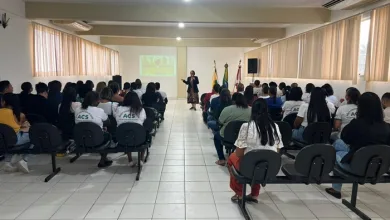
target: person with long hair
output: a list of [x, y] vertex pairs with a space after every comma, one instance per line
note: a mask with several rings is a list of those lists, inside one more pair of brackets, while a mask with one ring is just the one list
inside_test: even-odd
[[190, 71], [190, 75], [187, 79], [187, 80], [182, 79], [183, 83], [186, 83], [184, 84], [188, 85], [187, 92], [187, 103], [190, 104], [191, 104], [191, 106], [190, 110], [192, 110], [196, 111], [196, 105], [199, 104], [199, 90], [198, 88], [199, 80], [197, 76], [195, 76], [195, 71], [193, 70]]
[[2, 80], [4, 81], [0, 81], [0, 101], [1, 101], [2, 96], [7, 93], [13, 93], [13, 87], [9, 80]]
[[[356, 119], [353, 119], [349, 124], [345, 126], [341, 134], [341, 139], [336, 140], [333, 145], [336, 151], [336, 161], [337, 165], [350, 172], [353, 174], [353, 171], [351, 170], [350, 163], [356, 151], [362, 148], [375, 145], [390, 145], [390, 126], [384, 122], [384, 118], [382, 104], [378, 96], [374, 93], [370, 92], [366, 92], [361, 95], [357, 103], [358, 106]], [[332, 188], [327, 188], [325, 192], [339, 199], [341, 198], [341, 194], [342, 184], [332, 184]]]
[[31, 94], [33, 90], [32, 84], [29, 82], [23, 82], [21, 86], [22, 91], [19, 95], [19, 99], [21, 108], [21, 110], [23, 113], [26, 106], [28, 103], [29, 98], [31, 98], [32, 94]]
[[316, 122], [326, 122], [330, 123], [331, 118], [331, 114], [333, 114], [335, 110], [334, 105], [331, 103], [326, 101], [326, 96], [322, 89], [317, 87], [312, 90], [311, 95], [310, 102], [302, 104], [299, 109], [297, 116], [294, 123], [293, 138], [299, 141], [304, 142], [303, 137], [303, 133], [306, 127], [310, 124]]
[[72, 138], [73, 136], [73, 131], [75, 123], [75, 118], [74, 114], [76, 110], [77, 109], [81, 107], [81, 103], [76, 101], [77, 96], [77, 92], [75, 88], [70, 86], [63, 90], [62, 97], [62, 101], [59, 107], [58, 114], [59, 115], [58, 126], [62, 132], [62, 136], [64, 140], [68, 140]]
[[277, 87], [273, 86], [271, 88], [270, 86], [269, 93], [270, 97], [266, 99], [268, 107], [271, 109], [281, 109], [283, 104], [282, 100], [279, 96], [278, 98], [278, 91]]
[[145, 107], [149, 107], [154, 108], [160, 112], [161, 111], [162, 111], [164, 103], [163, 99], [160, 93], [156, 93], [156, 87], [154, 83], [153, 82], [149, 82], [146, 88], [146, 92], [142, 95], [142, 102], [144, 106]]
[[296, 88], [292, 88], [288, 97], [288, 100], [283, 104], [282, 108], [283, 114], [283, 118], [284, 118], [288, 115], [294, 113], [298, 113], [300, 106], [304, 103], [301, 98], [303, 93], [301, 88], [299, 87], [294, 87]]
[[[120, 126], [121, 124], [128, 123], [136, 123], [142, 125], [143, 125], [146, 119], [147, 118], [146, 113], [142, 106], [142, 104], [138, 97], [138, 95], [134, 92], [131, 92], [127, 93], [122, 104], [118, 107], [114, 113], [114, 116], [117, 122], [117, 126]], [[130, 166], [134, 166], [137, 164], [133, 161], [131, 153], [128, 153], [128, 158], [129, 164]], [[142, 158], [144, 157], [144, 153], [143, 151], [141, 156]]]
[[225, 107], [218, 118], [218, 124], [222, 126], [219, 132], [215, 132], [214, 135], [214, 143], [217, 153], [218, 157], [218, 161], [214, 162], [218, 165], [222, 165], [223, 167], [226, 163], [226, 162], [221, 141], [223, 139], [224, 135], [224, 131], [228, 123], [234, 121], [249, 121], [251, 113], [251, 110], [246, 101], [245, 97], [241, 93], [237, 93], [234, 105], [232, 105]]
[[331, 85], [327, 83], [322, 86], [322, 89], [325, 90], [327, 98], [326, 99], [327, 101], [332, 103], [335, 107], [339, 107], [340, 106], [340, 102], [338, 98], [334, 95], [334, 91]]
[[[273, 122], [269, 115], [267, 102], [263, 99], [257, 99], [252, 106], [250, 118], [249, 122], [242, 125], [235, 143], [236, 148], [235, 152], [231, 154], [228, 160], [228, 166], [230, 173], [230, 188], [234, 191], [235, 195], [230, 199], [234, 202], [238, 202], [245, 196], [242, 185], [235, 178], [231, 171], [232, 166], [237, 170], [239, 170], [240, 161], [244, 155], [251, 151], [261, 149], [271, 150], [277, 152], [283, 147], [282, 137], [277, 124]], [[251, 193], [248, 197], [248, 201], [257, 202], [260, 191], [260, 184], [256, 184], [252, 186]]]
[[282, 96], [280, 97], [283, 103], [284, 103], [288, 100], [290, 99], [288, 98], [290, 94], [292, 88], [290, 87], [292, 86], [287, 86], [283, 88], [282, 92]]
[[252, 104], [257, 98], [258, 97], [254, 95], [253, 86], [247, 86], [244, 92], [244, 96], [246, 100], [248, 105], [251, 106], [252, 106]]
[[267, 84], [263, 84], [262, 91], [262, 95], [258, 98], [268, 99], [270, 97], [269, 93], [269, 89], [270, 89], [268, 85]]
[[[84, 122], [91, 122], [96, 124], [103, 129], [104, 124], [105, 124], [109, 121], [108, 116], [104, 111], [103, 109], [97, 107], [97, 106], [99, 102], [99, 94], [93, 91], [89, 91], [86, 95], [80, 108], [76, 109], [75, 114], [75, 122], [76, 124]], [[107, 159], [107, 153], [101, 153], [101, 158], [98, 167], [101, 168], [109, 166], [112, 164], [112, 161]], [[104, 142], [110, 141], [109, 140], [110, 136], [108, 133], [104, 132]]]
[[100, 99], [99, 103], [97, 107], [103, 109], [106, 114], [109, 115], [113, 115], [113, 114], [118, 107], [118, 103], [112, 101], [113, 95], [113, 91], [108, 87], [104, 87], [100, 94]]
[[48, 95], [48, 99], [47, 97], [48, 103], [48, 108], [49, 106], [48, 112], [49, 116], [48, 121], [51, 123], [56, 125], [58, 121], [58, 107], [62, 100], [62, 95], [61, 91], [62, 89], [62, 85], [60, 81], [54, 80], [55, 81], [51, 81], [48, 85], [49, 90]]
[[98, 83], [96, 87], [96, 91], [99, 95], [103, 89], [103, 88], [107, 87], [107, 86], [106, 82], [102, 81]]
[[315, 87], [314, 84], [310, 83], [308, 83], [305, 88], [305, 92], [302, 96], [302, 100], [307, 103], [311, 102], [310, 101], [310, 95], [312, 91]]
[[112, 82], [109, 87], [112, 91], [113, 95], [112, 96], [111, 101], [119, 103], [122, 103], [124, 99], [119, 93], [120, 93], [120, 85], [116, 82]]
[[[24, 114], [21, 112], [19, 100], [18, 95], [10, 93], [7, 93], [3, 95], [1, 102], [0, 115], [0, 124], [4, 124], [10, 126], [15, 132], [17, 137], [17, 141], [16, 145], [20, 146], [25, 144], [30, 141], [29, 136], [28, 129], [29, 131], [29, 125]], [[26, 154], [21, 158], [16, 155], [6, 155], [5, 159], [5, 163], [3, 169], [7, 172], [15, 172], [18, 170], [25, 173], [29, 173], [28, 164], [27, 165], [28, 158]], [[32, 146], [24, 146], [24, 148], [29, 148]]]
[[346, 93], [345, 98], [347, 104], [344, 105], [338, 108], [336, 114], [334, 122], [334, 130], [342, 132], [343, 128], [347, 125], [354, 119], [356, 118], [357, 110], [358, 106], [357, 106], [360, 95], [361, 95], [359, 90], [355, 88], [349, 88]]

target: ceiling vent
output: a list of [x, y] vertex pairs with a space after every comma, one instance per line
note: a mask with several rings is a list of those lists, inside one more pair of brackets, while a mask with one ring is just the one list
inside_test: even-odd
[[381, 0], [331, 0], [322, 6], [331, 10], [348, 10], [360, 8], [374, 3], [379, 1]]
[[63, 28], [67, 30], [74, 31], [88, 31], [92, 29], [93, 27], [90, 25], [83, 21], [65, 20], [51, 20], [51, 23], [59, 27]]

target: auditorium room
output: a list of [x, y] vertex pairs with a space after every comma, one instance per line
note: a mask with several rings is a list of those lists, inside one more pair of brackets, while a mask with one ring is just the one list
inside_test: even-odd
[[0, 0], [0, 220], [307, 220], [390, 220], [390, 0]]

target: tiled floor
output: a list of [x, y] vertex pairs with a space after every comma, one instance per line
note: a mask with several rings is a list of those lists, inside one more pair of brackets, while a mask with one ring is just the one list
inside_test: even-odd
[[[44, 177], [50, 172], [49, 158], [45, 156], [31, 157], [31, 167], [32, 171], [29, 175], [0, 173], [0, 219], [54, 219], [58, 220], [77, 219], [180, 219], [237, 220], [242, 218], [237, 206], [229, 201], [233, 194], [229, 187], [229, 176], [226, 168], [215, 166], [216, 155], [210, 133], [202, 123], [199, 112], [188, 111], [189, 106], [183, 101], [170, 101], [166, 115], [166, 120], [162, 125], [153, 143], [150, 159], [143, 169], [140, 181], [135, 183], [136, 170], [126, 166], [126, 158], [122, 154], [110, 155], [115, 161], [113, 166], [102, 171], [96, 167], [98, 156], [84, 156], [73, 164], [69, 164], [69, 158], [59, 158], [59, 163], [62, 168], [62, 172], [48, 183], [43, 182]], [[269, 185], [261, 190], [260, 204], [248, 206], [249, 211], [254, 220], [267, 219], [299, 219], [342, 220], [359, 218], [342, 205], [341, 201], [331, 198], [324, 193], [325, 186], [287, 185]], [[360, 188], [358, 206], [374, 219], [390, 219], [390, 185], [379, 184], [375, 186], [367, 185]], [[344, 197], [348, 197], [352, 187], [346, 186], [343, 190]]]

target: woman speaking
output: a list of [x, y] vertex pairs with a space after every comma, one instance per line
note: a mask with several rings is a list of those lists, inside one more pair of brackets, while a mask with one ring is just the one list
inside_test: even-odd
[[197, 76], [195, 76], [195, 72], [193, 69], [190, 73], [190, 77], [187, 78], [187, 80], [182, 79], [183, 82], [188, 85], [187, 93], [188, 93], [187, 99], [187, 103], [192, 104], [192, 107], [189, 109], [191, 110], [195, 110], [196, 112], [196, 104], [199, 104], [199, 94], [198, 96], [199, 91], [198, 87], [199, 81]]

